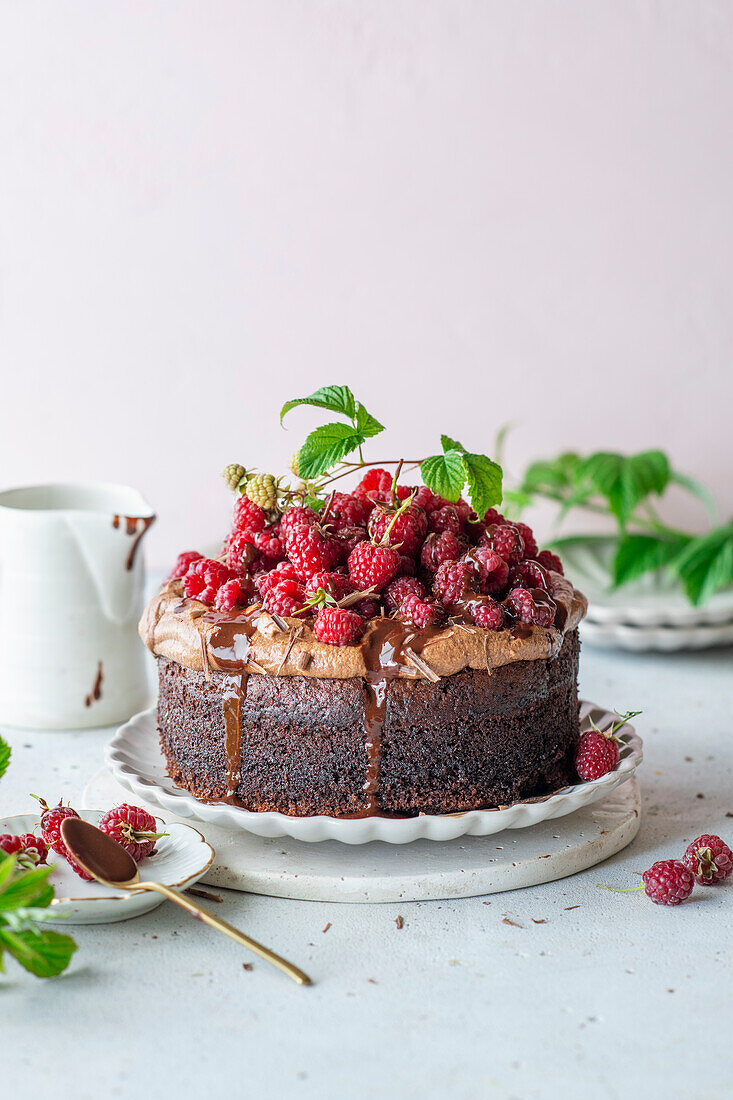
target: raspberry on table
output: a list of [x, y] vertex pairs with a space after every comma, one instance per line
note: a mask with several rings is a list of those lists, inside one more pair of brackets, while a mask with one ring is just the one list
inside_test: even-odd
[[307, 601], [305, 589], [298, 581], [285, 579], [280, 581], [269, 589], [265, 595], [263, 606], [265, 611], [285, 617], [297, 617], [305, 614], [307, 610], [304, 606]]
[[244, 530], [254, 533], [263, 530], [268, 520], [263, 509], [253, 502], [246, 496], [240, 496], [234, 507], [233, 527], [234, 531]]
[[248, 598], [251, 593], [251, 587], [245, 585], [242, 578], [233, 578], [222, 585], [217, 591], [214, 602], [214, 609], [224, 612], [229, 612], [238, 607], [246, 606]]
[[713, 885], [727, 878], [733, 870], [733, 854], [730, 848], [719, 836], [711, 834], [703, 834], [689, 844], [683, 856], [683, 862], [693, 874], [697, 882], [701, 885]]
[[446, 561], [438, 569], [433, 582], [433, 590], [435, 594], [446, 607], [450, 608], [461, 602], [466, 596], [475, 592], [478, 587], [479, 577], [475, 566], [469, 560], [463, 559], [456, 561]]
[[538, 589], [514, 588], [504, 600], [504, 606], [511, 616], [524, 624], [548, 627], [554, 622], [555, 608], [553, 604], [543, 602], [543, 598], [549, 600], [548, 596]]
[[277, 564], [274, 568], [260, 574], [257, 576], [255, 583], [257, 590], [261, 596], [265, 596], [271, 587], [283, 580], [287, 580], [300, 581], [300, 578], [294, 566], [288, 560]]
[[232, 578], [232, 571], [225, 565], [213, 559], [200, 559], [192, 564], [183, 579], [183, 585], [186, 596], [197, 599], [204, 603], [212, 605], [219, 589], [224, 583]]
[[507, 523], [496, 525], [492, 524], [487, 527], [480, 541], [480, 545], [484, 545], [494, 550], [506, 561], [510, 564], [515, 564], [521, 560], [524, 555], [524, 545], [521, 536], [515, 525]]
[[481, 592], [490, 595], [497, 595], [505, 591], [509, 577], [509, 566], [497, 552], [485, 546], [478, 546], [471, 549], [468, 559], [476, 564], [480, 576]]
[[538, 547], [532, 529], [526, 524], [519, 522], [515, 522], [514, 525], [521, 536], [524, 547], [524, 557], [531, 559], [536, 559], [538, 551]]
[[339, 554], [339, 547], [334, 537], [326, 534], [318, 524], [299, 524], [290, 529], [287, 542], [288, 556], [300, 575], [306, 580], [315, 572], [330, 572], [338, 562]]
[[185, 551], [179, 555], [173, 568], [167, 578], [168, 581], [181, 578], [183, 577], [192, 563], [202, 558], [201, 554], [195, 551]]
[[504, 624], [504, 611], [501, 604], [487, 596], [479, 600], [472, 600], [469, 608], [472, 619], [477, 626], [490, 630], [500, 630]]
[[444, 619], [444, 609], [434, 601], [415, 594], [406, 594], [399, 605], [398, 615], [402, 622], [420, 629], [424, 629], [428, 626], [437, 625]]
[[455, 561], [461, 556], [464, 550], [464, 545], [452, 531], [445, 531], [440, 534], [432, 533], [427, 536], [421, 549], [420, 560], [424, 568], [432, 572], [437, 572], [441, 565], [448, 561]]
[[384, 594], [384, 601], [387, 608], [391, 613], [398, 610], [403, 599], [410, 594], [423, 598], [426, 594], [426, 588], [416, 577], [399, 576], [387, 585]]
[[155, 818], [145, 810], [139, 807], [123, 803], [107, 811], [103, 814], [98, 823], [98, 828], [121, 845], [136, 862], [154, 854], [156, 840], [168, 834], [157, 831], [157, 823]]
[[379, 592], [395, 577], [400, 564], [400, 555], [396, 549], [386, 546], [377, 546], [370, 542], [362, 542], [357, 545], [349, 556], [348, 561], [349, 575], [358, 590], [374, 589]]
[[645, 893], [656, 904], [675, 906], [687, 899], [692, 891], [695, 879], [692, 871], [680, 861], [671, 859], [655, 862], [642, 876]]
[[562, 563], [559, 557], [549, 550], [542, 550], [535, 556], [540, 565], [545, 569], [551, 571], [564, 575], [564, 571]]
[[431, 512], [428, 517], [428, 530], [439, 534], [445, 531], [451, 531], [457, 536], [463, 533], [464, 524], [455, 507], [451, 505], [446, 505]]
[[330, 607], [325, 607], [319, 611], [316, 617], [313, 628], [316, 637], [319, 641], [332, 646], [342, 646], [354, 644], [361, 638], [364, 627], [364, 622], [360, 615], [354, 611], [349, 609]]
[[424, 511], [411, 504], [406, 506], [404, 510], [399, 512], [388, 506], [379, 504], [372, 510], [368, 524], [368, 531], [374, 543], [385, 539], [386, 544], [400, 549], [401, 553], [410, 556], [415, 556], [427, 533], [427, 517]]
[[257, 474], [247, 480], [245, 487], [245, 495], [251, 502], [266, 512], [274, 510], [277, 505], [277, 485], [275, 477], [271, 474]]

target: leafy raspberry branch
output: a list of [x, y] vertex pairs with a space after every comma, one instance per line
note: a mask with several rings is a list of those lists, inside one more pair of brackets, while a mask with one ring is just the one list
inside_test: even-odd
[[[615, 543], [611, 569], [614, 586], [618, 588], [650, 572], [665, 570], [677, 577], [692, 605], [702, 604], [718, 590], [733, 584], [733, 518], [700, 534], [677, 529], [664, 524], [652, 500], [661, 497], [671, 485], [677, 485], [702, 501], [712, 521], [716, 519], [715, 506], [707, 489], [695, 480], [673, 469], [667, 455], [658, 449], [630, 455], [608, 452], [597, 452], [584, 457], [572, 452], [563, 453], [553, 459], [534, 462], [527, 469], [518, 487], [504, 494], [517, 513], [541, 498], [558, 505], [558, 523], [575, 509], [608, 517], [615, 525]], [[607, 536], [580, 535], [556, 539], [552, 545], [558, 548], [607, 540]]]

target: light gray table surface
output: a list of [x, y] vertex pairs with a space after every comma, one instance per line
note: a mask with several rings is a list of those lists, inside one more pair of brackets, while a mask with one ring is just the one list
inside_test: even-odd
[[[645, 761], [640, 772], [644, 809], [641, 831], [631, 846], [601, 866], [558, 882], [483, 899], [374, 905], [298, 902], [224, 891], [217, 913], [304, 966], [316, 983], [303, 990], [242, 949], [166, 904], [152, 914], [126, 923], [73, 929], [79, 948], [66, 975], [48, 982], [32, 978], [9, 960], [0, 984], [3, 1052], [0, 1097], [16, 1100], [46, 1095], [58, 1100], [224, 1096], [361, 1097], [537, 1098], [716, 1097], [732, 1095], [730, 1051], [733, 883], [695, 892], [689, 902], [672, 910], [655, 906], [642, 894], [616, 894], [597, 889], [596, 883], [628, 885], [657, 858], [679, 857], [690, 838], [708, 830], [733, 840], [732, 726], [733, 650], [671, 655], [629, 655], [583, 647], [581, 694], [610, 707], [645, 711], [635, 724], [645, 743]], [[77, 801], [87, 780], [100, 766], [109, 730], [37, 734], [3, 728], [14, 750], [11, 766], [0, 786], [1, 814], [30, 810], [29, 791]]]

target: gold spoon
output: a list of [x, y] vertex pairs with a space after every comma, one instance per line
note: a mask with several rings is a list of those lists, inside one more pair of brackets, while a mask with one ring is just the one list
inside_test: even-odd
[[84, 819], [68, 817], [61, 823], [61, 834], [64, 842], [76, 861], [96, 880], [106, 886], [121, 890], [158, 892], [213, 928], [223, 933], [280, 969], [296, 982], [304, 986], [311, 985], [311, 979], [302, 970], [192, 901], [176, 890], [163, 884], [140, 879], [137, 864], [119, 843]]

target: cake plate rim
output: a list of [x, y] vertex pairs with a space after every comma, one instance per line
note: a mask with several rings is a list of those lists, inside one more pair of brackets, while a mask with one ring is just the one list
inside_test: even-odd
[[[293, 817], [273, 811], [253, 812], [223, 803], [202, 803], [186, 790], [175, 786], [165, 772], [165, 764], [157, 736], [157, 707], [152, 707], [134, 716], [118, 728], [105, 749], [105, 762], [112, 774], [123, 787], [139, 797], [183, 818], [197, 820], [266, 837], [286, 837], [307, 842], [334, 840], [350, 845], [380, 841], [391, 844], [406, 844], [416, 840], [449, 841], [462, 836], [490, 836], [508, 829], [528, 828], [542, 821], [562, 817], [603, 798], [634, 775], [643, 758], [643, 744], [634, 727], [627, 723], [617, 732], [622, 742], [618, 767], [599, 779], [563, 788], [549, 795], [517, 802], [507, 807], [441, 815], [422, 815], [410, 818], [367, 817], [358, 819], [347, 819], [324, 816]], [[581, 729], [590, 716], [601, 726], [617, 721], [617, 714], [589, 701], [580, 700]]]

